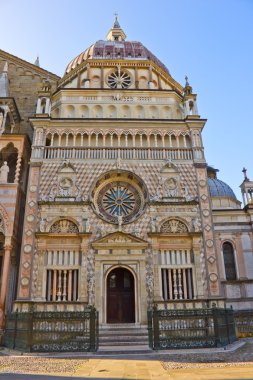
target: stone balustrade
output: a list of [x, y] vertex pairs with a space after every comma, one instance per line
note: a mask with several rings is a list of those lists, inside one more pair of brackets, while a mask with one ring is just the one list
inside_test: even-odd
[[192, 160], [193, 158], [192, 150], [187, 148], [139, 148], [118, 148], [96, 147], [50, 147], [38, 146], [33, 148], [32, 158], [35, 159], [117, 159], [119, 158], [129, 160], [144, 160], [148, 159], [153, 160], [164, 160], [168, 159], [175, 160]]

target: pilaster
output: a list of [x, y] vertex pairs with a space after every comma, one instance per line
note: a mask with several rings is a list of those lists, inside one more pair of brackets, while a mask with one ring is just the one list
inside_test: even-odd
[[199, 202], [201, 214], [201, 218], [203, 235], [203, 244], [205, 260], [205, 265], [207, 281], [207, 286], [209, 297], [214, 298], [221, 296], [221, 291], [218, 268], [217, 254], [215, 245], [213, 225], [212, 217], [212, 213], [209, 194], [208, 189], [206, 168], [206, 164], [195, 164], [196, 170], [197, 182], [199, 197]]
[[40, 179], [41, 163], [37, 163], [35, 164], [31, 164], [28, 184], [24, 226], [22, 246], [21, 250], [20, 267], [19, 277], [18, 290], [17, 296], [18, 300], [29, 300], [31, 296], [32, 272], [33, 261], [35, 250], [35, 236], [37, 220], [38, 208], [38, 202]]

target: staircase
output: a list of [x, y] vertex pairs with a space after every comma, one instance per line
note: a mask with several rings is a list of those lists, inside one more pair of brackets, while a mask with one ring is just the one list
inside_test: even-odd
[[97, 353], [99, 355], [106, 355], [129, 354], [141, 354], [152, 353], [152, 349], [151, 351], [148, 344], [148, 331], [146, 327], [139, 327], [134, 324], [112, 324], [110, 325], [102, 326], [99, 330], [99, 349]]

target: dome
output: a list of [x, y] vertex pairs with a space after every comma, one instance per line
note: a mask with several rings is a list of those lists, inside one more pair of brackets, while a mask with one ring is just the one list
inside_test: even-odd
[[161, 68], [165, 72], [170, 76], [170, 73], [166, 66], [152, 53], [140, 42], [136, 41], [113, 41], [99, 40], [84, 51], [71, 61], [68, 65], [65, 71], [65, 75], [67, 74], [85, 61], [91, 59], [122, 60], [149, 60], [153, 62]]
[[75, 58], [69, 63], [65, 71], [65, 75], [73, 70], [85, 61], [91, 59], [91, 60], [95, 59], [102, 60], [100, 59], [113, 60], [149, 60], [153, 62], [157, 65], [166, 73], [170, 76], [170, 73], [166, 66], [153, 54], [140, 42], [136, 41], [125, 41], [126, 35], [120, 26], [118, 20], [117, 16], [116, 16], [112, 27], [109, 31], [107, 35], [107, 40], [100, 40], [96, 42]]
[[229, 197], [234, 199], [237, 200], [237, 199], [233, 191], [230, 187], [229, 185], [228, 185], [224, 182], [216, 178], [208, 178], [208, 184], [211, 197]]

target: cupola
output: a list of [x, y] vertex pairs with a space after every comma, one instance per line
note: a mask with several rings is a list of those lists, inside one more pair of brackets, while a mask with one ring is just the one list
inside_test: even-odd
[[108, 41], [123, 41], [126, 39], [126, 35], [123, 30], [120, 26], [120, 23], [119, 25], [117, 14], [115, 14], [115, 19], [112, 27], [109, 31], [106, 37]]

